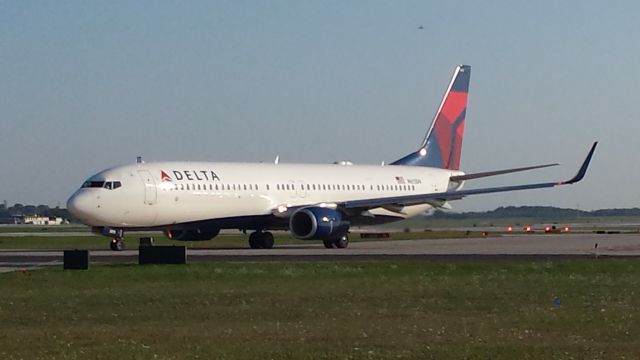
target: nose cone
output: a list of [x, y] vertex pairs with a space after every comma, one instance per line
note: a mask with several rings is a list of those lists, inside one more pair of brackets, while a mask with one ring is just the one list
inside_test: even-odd
[[89, 197], [79, 191], [75, 193], [68, 199], [67, 204], [67, 208], [70, 213], [77, 219], [81, 221], [86, 224], [90, 224], [89, 223], [88, 219], [90, 219], [91, 206]]

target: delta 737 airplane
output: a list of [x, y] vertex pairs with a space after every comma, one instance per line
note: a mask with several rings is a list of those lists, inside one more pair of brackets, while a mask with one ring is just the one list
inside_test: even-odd
[[597, 144], [593, 144], [577, 174], [570, 180], [462, 190], [463, 183], [468, 180], [558, 165], [549, 164], [467, 174], [459, 170], [471, 66], [458, 65], [435, 117], [423, 141], [417, 150], [387, 165], [316, 164], [239, 163], [193, 162], [175, 162], [139, 163], [110, 168], [90, 177], [68, 200], [67, 207], [74, 216], [92, 228], [94, 232], [111, 237], [111, 249], [122, 250], [124, 231], [162, 231], [173, 240], [210, 240], [222, 229], [252, 230], [248, 242], [251, 248], [273, 248], [274, 240], [271, 230], [289, 230], [297, 239], [322, 240], [326, 248], [347, 248], [349, 227], [392, 222], [423, 213], [432, 208], [449, 208], [448, 202], [472, 195], [552, 187], [576, 183], [584, 177]]

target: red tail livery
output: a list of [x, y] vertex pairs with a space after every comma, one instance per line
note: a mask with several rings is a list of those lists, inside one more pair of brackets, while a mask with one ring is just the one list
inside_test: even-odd
[[393, 165], [425, 166], [455, 170], [459, 170], [460, 160], [465, 122], [470, 75], [471, 71], [469, 65], [457, 65], [455, 72], [425, 139], [418, 150], [390, 164]]

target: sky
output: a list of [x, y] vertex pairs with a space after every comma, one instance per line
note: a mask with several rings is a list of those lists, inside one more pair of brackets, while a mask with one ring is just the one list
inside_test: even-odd
[[362, 164], [389, 162], [417, 149], [436, 111], [455, 66], [462, 63], [472, 67], [461, 169], [474, 172], [555, 162], [562, 166], [466, 183], [467, 188], [556, 180], [573, 177], [594, 140], [600, 142], [587, 177], [579, 184], [559, 188], [470, 197], [453, 203], [455, 211], [477, 211], [512, 205], [558, 206], [585, 210], [640, 206], [638, 93], [640, 54], [640, 1], [626, 1], [314, 1], [0, 1], [0, 202], [65, 206], [66, 200], [87, 177], [105, 168], [133, 162], [139, 154], [147, 161], [179, 160], [256, 162], [263, 161], [330, 163], [340, 159]]

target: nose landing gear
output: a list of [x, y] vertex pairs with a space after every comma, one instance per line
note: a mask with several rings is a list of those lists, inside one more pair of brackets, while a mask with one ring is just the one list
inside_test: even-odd
[[117, 238], [113, 238], [110, 243], [110, 246], [111, 250], [116, 251], [122, 251], [124, 248], [124, 244], [123, 239]]
[[110, 249], [114, 251], [122, 251], [124, 248], [124, 233], [123, 229], [103, 228], [94, 228], [93, 231], [102, 235], [106, 236], [111, 237], [110, 245]]

